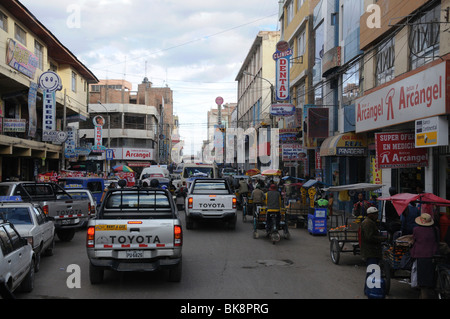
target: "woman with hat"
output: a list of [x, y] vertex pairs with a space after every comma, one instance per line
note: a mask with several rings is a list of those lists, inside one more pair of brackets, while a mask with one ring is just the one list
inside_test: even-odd
[[434, 222], [430, 214], [423, 213], [414, 220], [418, 226], [413, 229], [413, 243], [410, 252], [411, 258], [414, 258], [417, 262], [417, 284], [421, 291], [420, 298], [428, 298], [430, 292], [434, 286], [434, 268], [432, 258], [434, 255], [438, 253], [439, 238], [439, 230], [434, 226]]

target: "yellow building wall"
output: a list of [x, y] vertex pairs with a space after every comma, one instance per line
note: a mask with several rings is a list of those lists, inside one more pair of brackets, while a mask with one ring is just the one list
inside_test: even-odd
[[[0, 72], [25, 86], [30, 87], [30, 81], [37, 83], [41, 74], [50, 69], [50, 59], [57, 67], [57, 72], [62, 81], [63, 90], [56, 93], [57, 103], [64, 105], [64, 89], [66, 89], [68, 100], [66, 97], [66, 105], [68, 109], [71, 109], [75, 112], [87, 116], [87, 102], [88, 92], [86, 82], [70, 65], [59, 65], [49, 57], [46, 43], [41, 40], [12, 15], [8, 11], [6, 8], [0, 5], [0, 9], [7, 17], [7, 32], [0, 28], [0, 53], [0, 68]], [[34, 54], [35, 50], [35, 39], [43, 46], [43, 70], [37, 68], [34, 78], [32, 79], [23, 74], [6, 64], [6, 48], [9, 37], [17, 42], [14, 37], [15, 28], [15, 24], [21, 27], [26, 33], [26, 45], [20, 44], [28, 49], [27, 50]], [[73, 70], [77, 75], [77, 88], [76, 92], [72, 92], [71, 87], [71, 76]]]

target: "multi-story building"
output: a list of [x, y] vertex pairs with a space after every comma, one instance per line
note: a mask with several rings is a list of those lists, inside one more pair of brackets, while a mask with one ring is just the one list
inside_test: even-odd
[[[275, 66], [273, 55], [276, 49], [276, 45], [280, 39], [280, 31], [260, 31], [256, 37], [236, 77], [238, 84], [238, 100], [236, 108], [237, 122], [237, 127], [241, 128], [247, 132], [249, 128], [257, 130], [263, 126], [273, 125], [274, 123], [270, 114], [270, 108], [274, 100]], [[244, 169], [250, 168], [249, 164], [250, 159], [252, 166], [257, 163], [248, 157], [256, 159], [256, 154], [250, 154], [249, 150], [256, 149], [256, 145], [249, 145], [250, 140], [246, 137], [245, 142], [245, 153], [239, 163], [239, 168]], [[252, 139], [252, 143], [256, 143], [256, 139]]]
[[[109, 171], [109, 167], [120, 164], [128, 165], [138, 172], [143, 167], [148, 166], [152, 163], [171, 163], [172, 135], [174, 126], [173, 109], [173, 94], [171, 89], [167, 87], [160, 88], [152, 86], [151, 82], [145, 77], [143, 82], [138, 85], [138, 91], [131, 91], [132, 86], [130, 82], [123, 80], [101, 80], [95, 85], [91, 85], [89, 112], [92, 119], [99, 115], [105, 120], [102, 130], [102, 145], [114, 151], [114, 159], [106, 162], [106, 154], [92, 153], [86, 160], [97, 162], [100, 171]], [[89, 145], [95, 145], [95, 132], [93, 120], [81, 122], [78, 135], [85, 138], [85, 142]]]
[[39, 78], [42, 73], [51, 70], [59, 76], [62, 85], [61, 89], [55, 92], [54, 106], [56, 120], [55, 131], [66, 131], [65, 123], [68, 118], [84, 118], [88, 117], [87, 103], [88, 99], [88, 85], [98, 82], [94, 74], [66, 47], [24, 6], [20, 2], [13, 0], [5, 0], [0, 3], [0, 42], [5, 49], [5, 54], [0, 54], [0, 181], [9, 178], [19, 178], [23, 180], [31, 180], [40, 173], [53, 170], [57, 171], [64, 166], [64, 159], [65, 155], [60, 141], [43, 142], [43, 92], [39, 85]]
[[427, 192], [431, 192], [444, 198], [450, 198], [450, 151], [448, 143], [450, 104], [450, 34], [448, 30], [450, 26], [450, 0], [390, 1], [386, 0], [372, 1], [365, 0], [364, 4], [365, 8], [371, 8], [360, 17], [360, 49], [364, 51], [361, 68], [363, 94], [355, 102], [355, 132], [366, 137], [370, 148], [374, 149], [373, 156], [373, 175], [377, 176], [378, 181], [387, 186], [382, 190], [386, 194], [389, 186], [395, 186], [398, 191], [415, 193], [421, 189]]

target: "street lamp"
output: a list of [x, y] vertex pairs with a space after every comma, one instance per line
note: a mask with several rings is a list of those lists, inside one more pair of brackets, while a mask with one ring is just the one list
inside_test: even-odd
[[245, 75], [252, 76], [256, 78], [260, 78], [260, 79], [264, 80], [269, 83], [271, 92], [271, 103], [275, 102], [274, 101], [274, 86], [269, 80], [258, 75], [255, 75], [250, 73], [246, 71], [243, 71], [244, 76]]

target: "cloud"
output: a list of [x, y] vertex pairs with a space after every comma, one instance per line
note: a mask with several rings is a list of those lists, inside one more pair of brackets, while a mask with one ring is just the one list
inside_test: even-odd
[[190, 152], [192, 143], [196, 144], [196, 150], [206, 136], [207, 111], [215, 106], [215, 98], [220, 95], [224, 97], [226, 103], [237, 103], [237, 84], [234, 80], [258, 32], [262, 30], [272, 31], [277, 29], [278, 2], [273, 0], [247, 0], [243, 1], [201, 0], [45, 0], [38, 1], [21, 0], [24, 5], [72, 52], [100, 79], [108, 78], [113, 79], [122, 78], [133, 83], [133, 90], [147, 76], [155, 86], [168, 86], [174, 91], [174, 112], [179, 116], [181, 137], [186, 140], [185, 151]]

